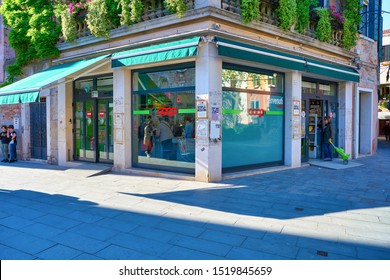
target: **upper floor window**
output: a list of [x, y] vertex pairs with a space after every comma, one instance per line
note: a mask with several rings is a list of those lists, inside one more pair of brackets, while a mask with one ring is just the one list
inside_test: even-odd
[[369, 35], [369, 7], [367, 1], [364, 1], [363, 6], [361, 11], [362, 19], [359, 30], [359, 32], [363, 35], [368, 37]]

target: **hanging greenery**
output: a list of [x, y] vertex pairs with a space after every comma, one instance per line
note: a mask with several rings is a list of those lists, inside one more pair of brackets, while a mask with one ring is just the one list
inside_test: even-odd
[[314, 6], [318, 5], [318, 0], [296, 0], [297, 4], [297, 21], [296, 23], [295, 30], [300, 33], [304, 33], [308, 28], [310, 21], [310, 6]]
[[60, 32], [60, 28], [54, 20], [54, 12], [51, 0], [28, 0], [24, 1], [16, 0], [3, 0], [0, 8], [0, 12], [3, 16], [3, 21], [5, 25], [10, 27], [10, 31], [8, 36], [10, 45], [15, 51], [16, 55], [16, 59], [15, 63], [7, 67], [8, 81], [12, 82], [15, 77], [22, 74], [22, 68], [28, 63], [35, 59], [50, 57], [55, 57], [59, 56], [59, 51], [56, 46]]
[[130, 25], [141, 20], [141, 16], [143, 15], [144, 5], [142, 1], [140, 0], [119, 0], [119, 6], [120, 4], [122, 10], [121, 15], [121, 25]]
[[313, 10], [318, 14], [318, 15], [320, 19], [319, 20], [316, 27], [316, 36], [318, 40], [325, 42], [331, 42], [332, 38], [332, 33], [331, 20], [329, 8], [319, 7]]
[[58, 18], [61, 25], [62, 33], [65, 41], [72, 42], [74, 42], [77, 38], [76, 20], [72, 12], [74, 12], [69, 9], [68, 5], [61, 3], [62, 4], [58, 4], [55, 8], [55, 14], [57, 18]]
[[176, 13], [178, 18], [181, 18], [184, 14], [189, 8], [185, 2], [185, 0], [164, 0], [164, 6], [168, 9], [169, 13]]
[[357, 35], [357, 28], [361, 22], [362, 18], [360, 14], [360, 11], [362, 7], [360, 4], [360, 0], [345, 0], [344, 19], [342, 45], [343, 43], [344, 48], [349, 49], [356, 45]]
[[248, 23], [258, 19], [259, 17], [259, 10], [260, 0], [241, 0], [240, 9], [241, 7], [241, 15], [243, 23], [247, 24]]
[[92, 34], [96, 37], [102, 37], [108, 40], [109, 36], [109, 32], [111, 28], [111, 24], [108, 15], [108, 11], [107, 6], [105, 0], [95, 0], [87, 2], [87, 8], [88, 12], [86, 18], [86, 22], [88, 27]]
[[297, 5], [296, 0], [279, 0], [279, 6], [276, 10], [276, 13], [278, 17], [280, 23], [279, 26], [280, 28], [286, 31], [290, 29], [295, 23], [297, 18]]

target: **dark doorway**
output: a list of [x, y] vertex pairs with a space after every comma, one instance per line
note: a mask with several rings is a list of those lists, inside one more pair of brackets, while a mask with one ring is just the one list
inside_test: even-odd
[[40, 100], [44, 102], [34, 103], [30, 103], [30, 128], [31, 158], [47, 160], [47, 137], [46, 114], [46, 105], [45, 100]]

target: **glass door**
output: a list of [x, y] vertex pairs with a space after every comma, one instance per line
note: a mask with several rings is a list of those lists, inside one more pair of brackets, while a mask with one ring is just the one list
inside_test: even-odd
[[97, 139], [98, 141], [97, 143], [98, 157], [97, 161], [113, 161], [113, 126], [112, 122], [113, 118], [113, 103], [112, 98], [108, 100], [98, 100], [97, 125], [98, 135]]
[[74, 160], [79, 160], [95, 162], [113, 162], [113, 80], [112, 76], [99, 76], [101, 77], [83, 78], [74, 82], [74, 136]]
[[85, 101], [80, 101], [75, 103], [76, 107], [75, 116], [75, 159], [78, 159], [92, 161], [96, 161], [95, 134], [95, 100], [87, 100]]

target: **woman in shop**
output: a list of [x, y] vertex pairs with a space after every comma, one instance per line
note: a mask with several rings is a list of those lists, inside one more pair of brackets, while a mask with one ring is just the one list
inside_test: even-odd
[[166, 118], [165, 119], [161, 117], [159, 120], [160, 122], [157, 127], [156, 132], [156, 137], [160, 140], [162, 147], [162, 157], [165, 159], [175, 159], [175, 154], [173, 150], [172, 139], [174, 137], [171, 128], [169, 124], [169, 120], [170, 119]]
[[144, 139], [143, 144], [145, 145], [145, 149], [146, 149], [145, 153], [148, 158], [150, 157], [150, 153], [153, 147], [153, 135], [156, 130], [154, 129], [153, 125], [153, 121], [149, 120], [146, 125], [144, 129]]

